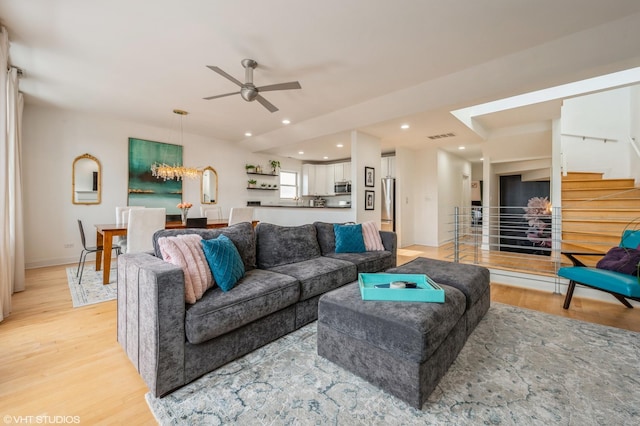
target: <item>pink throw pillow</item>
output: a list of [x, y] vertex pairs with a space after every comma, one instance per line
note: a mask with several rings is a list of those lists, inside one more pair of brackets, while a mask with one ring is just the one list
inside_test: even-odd
[[385, 251], [380, 235], [375, 222], [370, 221], [362, 223], [362, 232], [365, 245], [366, 251]]

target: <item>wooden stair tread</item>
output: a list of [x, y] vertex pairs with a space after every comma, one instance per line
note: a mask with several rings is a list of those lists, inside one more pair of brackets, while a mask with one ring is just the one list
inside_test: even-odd
[[566, 231], [562, 230], [563, 234], [567, 233], [570, 234], [578, 234], [592, 236], [613, 237], [620, 238], [621, 234], [621, 233], [602, 232], [596, 231]]
[[567, 219], [563, 219], [563, 222], [582, 222], [599, 223], [599, 224], [606, 223], [611, 223], [613, 222], [621, 224], [627, 224], [631, 223], [627, 220], [618, 218], [604, 219], [595, 218], [589, 219], [590, 218], [580, 219], [576, 219], [571, 218]]
[[636, 209], [637, 208], [582, 208], [572, 207], [564, 208], [563, 206], [563, 211], [591, 211], [600, 212], [613, 211], [620, 212], [618, 211], [629, 212], [640, 212], [640, 208]]
[[583, 179], [587, 176], [593, 177], [595, 179], [599, 177], [601, 179], [604, 174], [605, 173], [595, 172], [568, 172], [566, 176], [562, 176], [562, 180], [566, 180]]
[[630, 197], [626, 198], [616, 197], [598, 197], [594, 198], [571, 198], [567, 200], [572, 201], [583, 201], [587, 202], [606, 201], [612, 200], [619, 201], [640, 200], [640, 197]]

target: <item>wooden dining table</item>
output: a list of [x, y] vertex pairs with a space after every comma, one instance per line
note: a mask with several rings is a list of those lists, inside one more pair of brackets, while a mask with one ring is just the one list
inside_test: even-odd
[[[113, 248], [113, 236], [127, 236], [127, 224], [96, 224], [96, 242], [98, 247], [103, 246], [102, 255], [96, 254], [95, 270], [98, 271], [102, 269], [104, 263], [103, 280], [103, 284], [109, 284], [110, 280], [111, 253]], [[207, 228], [220, 228], [228, 226], [228, 219], [210, 219], [207, 223]], [[181, 222], [167, 222], [164, 229], [183, 229], [187, 227]], [[258, 221], [253, 221], [254, 228]]]

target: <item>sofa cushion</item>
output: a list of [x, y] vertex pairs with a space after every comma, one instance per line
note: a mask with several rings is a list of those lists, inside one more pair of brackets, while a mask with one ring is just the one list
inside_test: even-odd
[[252, 224], [248, 222], [243, 222], [223, 228], [211, 229], [167, 229], [158, 231], [153, 235], [154, 252], [156, 256], [163, 259], [157, 242], [160, 237], [173, 236], [187, 234], [198, 234], [204, 239], [208, 240], [223, 235], [227, 236], [234, 244], [238, 250], [243, 261], [245, 270], [247, 271], [256, 268], [256, 253], [255, 232]]
[[342, 260], [325, 257], [318, 257], [310, 260], [289, 264], [277, 266], [269, 269], [272, 271], [292, 276], [296, 278], [300, 283], [300, 300], [305, 300], [309, 298], [326, 292], [356, 280], [357, 278], [357, 268], [353, 263]]
[[370, 251], [372, 252], [354, 253], [330, 253], [325, 256], [327, 257], [347, 261], [356, 265], [358, 273], [369, 272], [375, 272], [384, 271], [395, 266], [396, 262], [395, 258], [390, 251]]
[[313, 224], [316, 229], [317, 235], [317, 239], [323, 256], [335, 252], [335, 235], [333, 225], [333, 223], [319, 222], [314, 222]]
[[335, 249], [335, 253], [360, 253], [366, 251], [362, 231], [362, 224], [346, 225], [334, 224], [334, 231], [336, 244]]
[[245, 272], [244, 266], [238, 250], [230, 239], [224, 235], [219, 235], [217, 238], [208, 240], [201, 240], [203, 250], [205, 257], [217, 284], [222, 290], [226, 292], [232, 289], [238, 280], [241, 279]]
[[262, 269], [267, 269], [281, 265], [296, 263], [316, 258], [321, 255], [319, 246], [316, 235], [316, 228], [310, 224], [298, 226], [281, 226], [268, 223], [259, 223], [256, 229], [257, 263], [258, 267]]
[[196, 304], [188, 306], [185, 318], [186, 339], [193, 344], [198, 344], [224, 334], [284, 308], [295, 303], [299, 299], [300, 289], [298, 281], [293, 277], [259, 269], [255, 269], [247, 272], [232, 290], [226, 293], [216, 287], [209, 290]]

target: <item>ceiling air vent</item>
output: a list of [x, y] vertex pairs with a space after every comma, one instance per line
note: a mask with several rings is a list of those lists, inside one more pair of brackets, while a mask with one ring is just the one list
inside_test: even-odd
[[434, 140], [452, 137], [457, 136], [453, 133], [452, 132], [448, 133], [440, 134], [428, 136], [429, 139]]

